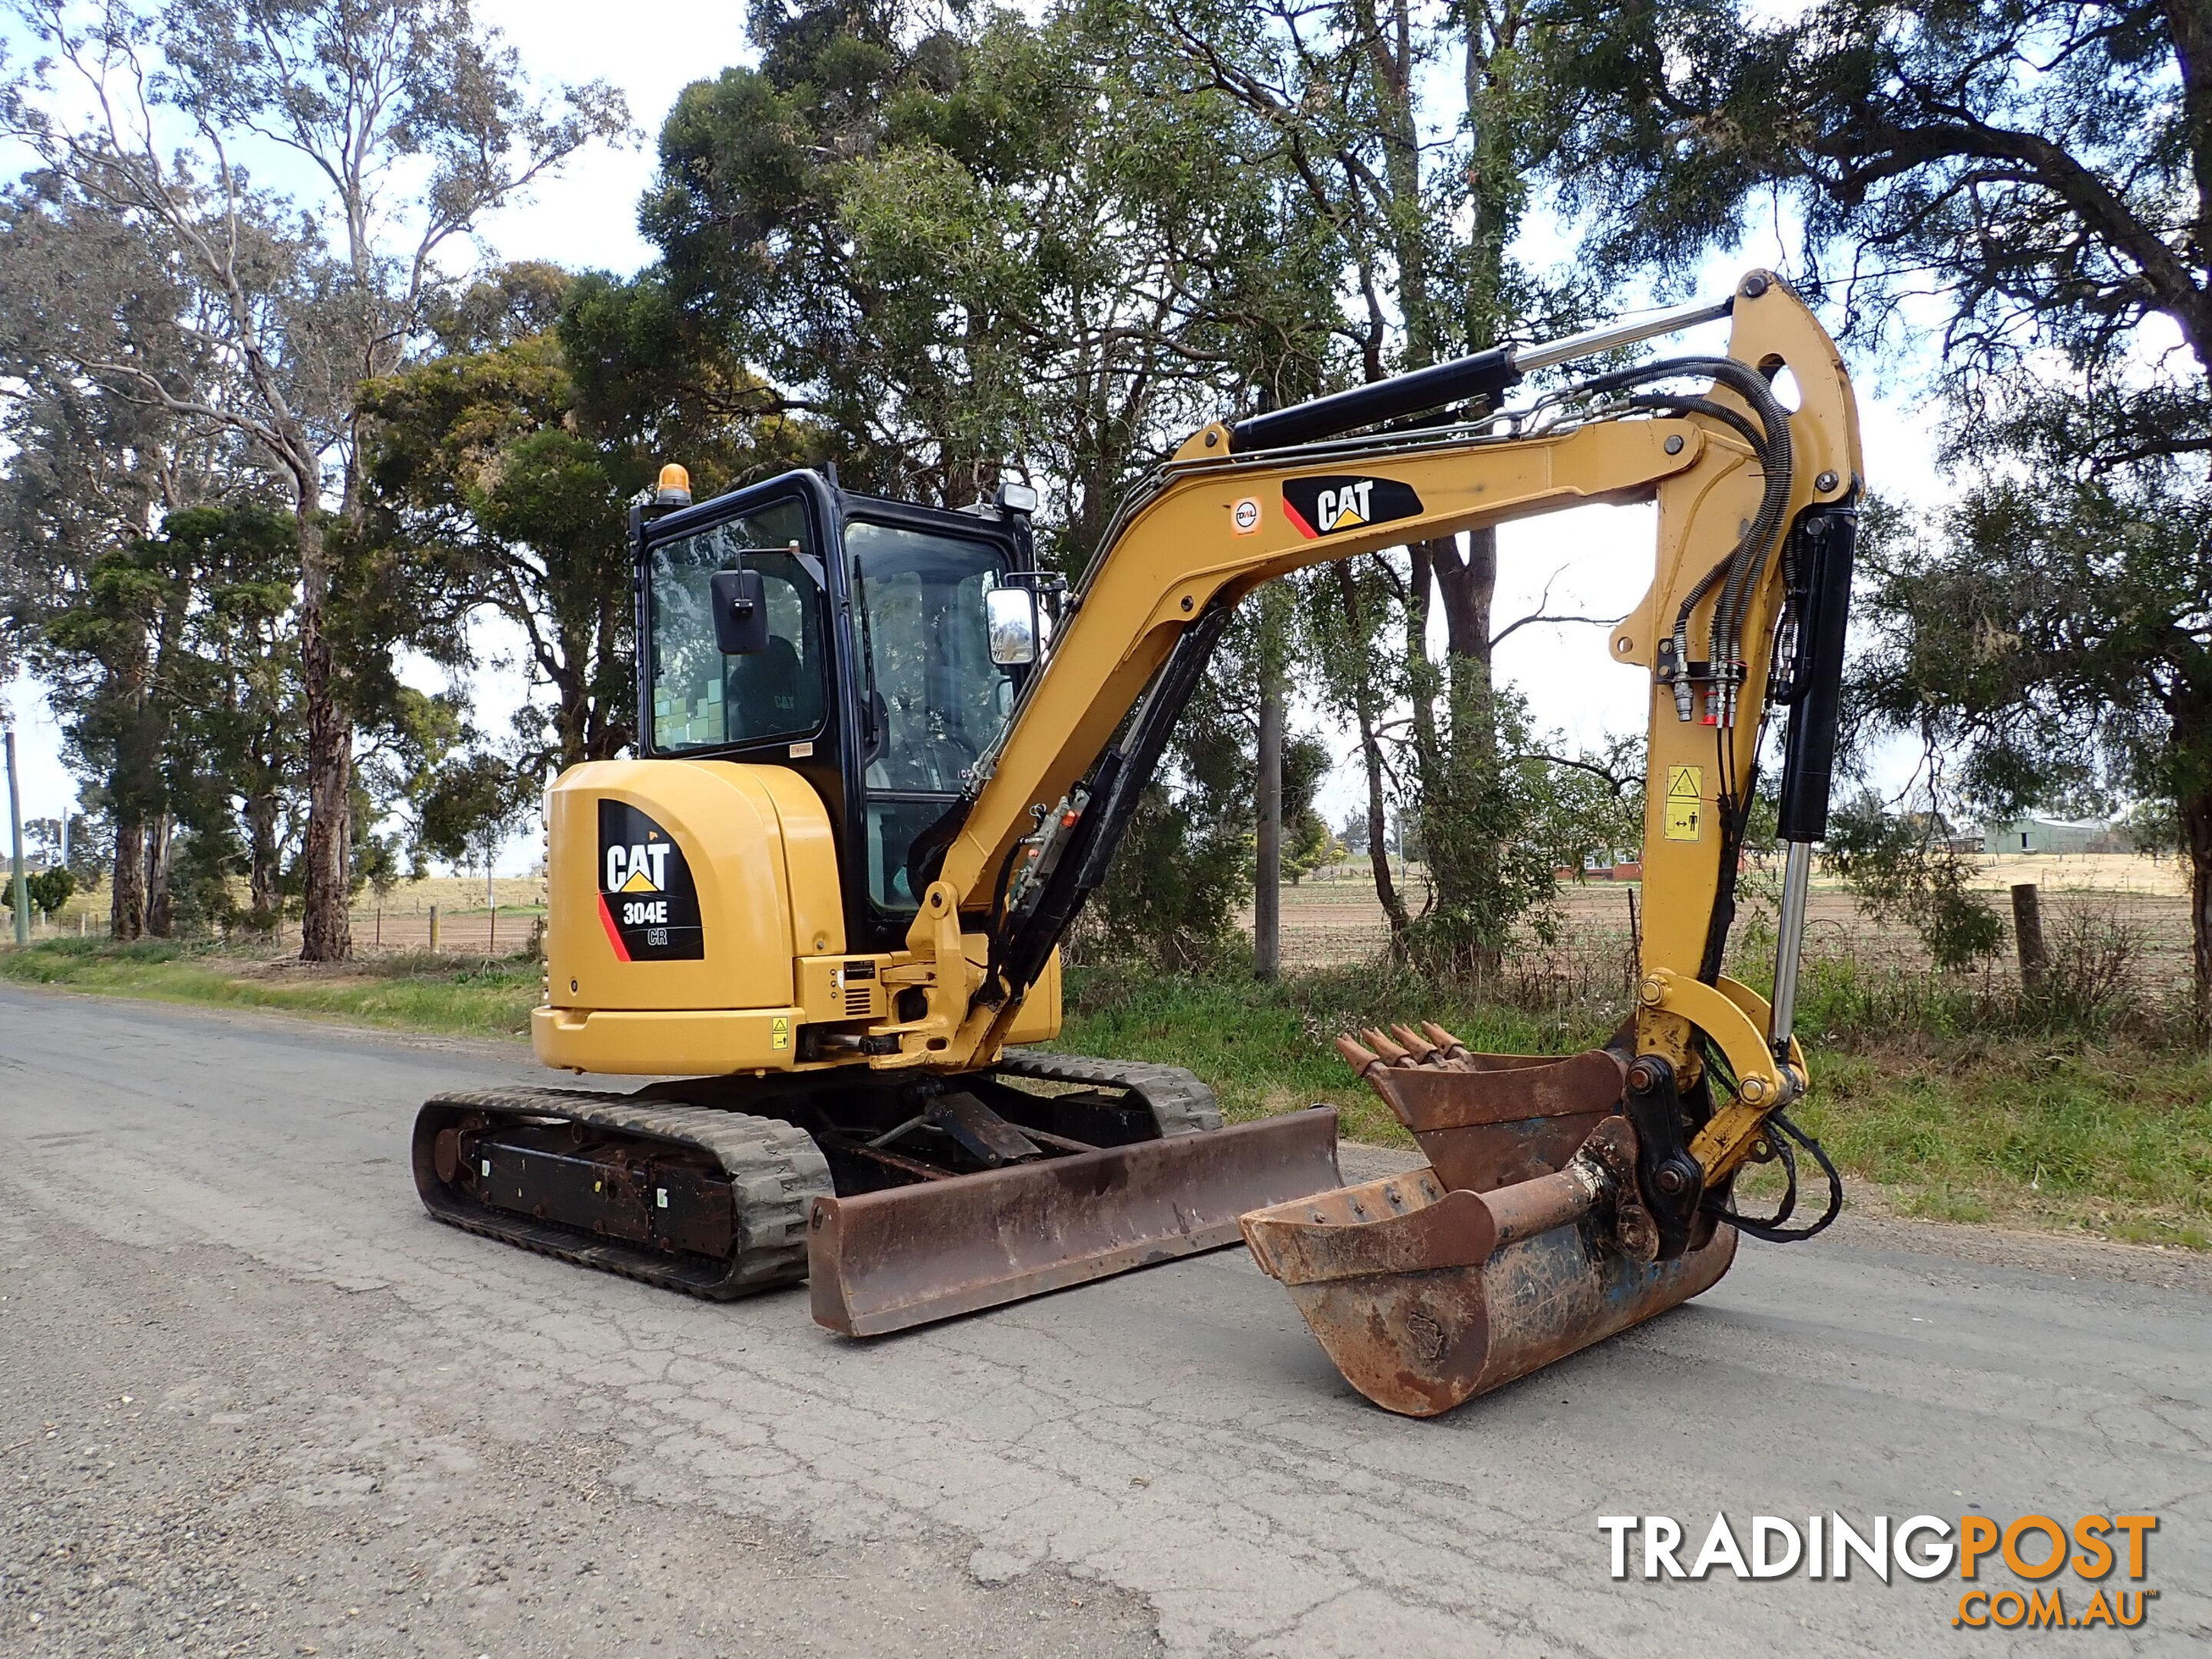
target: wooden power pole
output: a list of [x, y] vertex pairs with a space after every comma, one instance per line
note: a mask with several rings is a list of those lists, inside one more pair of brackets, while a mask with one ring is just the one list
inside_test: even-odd
[[26, 873], [15, 738], [11, 723], [4, 728], [5, 760], [10, 811], [12, 884], [14, 903], [14, 927], [15, 943], [20, 946], [28, 945], [30, 933], [30, 907]]

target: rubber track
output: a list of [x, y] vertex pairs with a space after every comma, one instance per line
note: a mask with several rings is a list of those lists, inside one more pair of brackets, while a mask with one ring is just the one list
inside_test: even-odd
[[1193, 1072], [1165, 1064], [1114, 1061], [1087, 1057], [1047, 1054], [1008, 1052], [993, 1069], [1000, 1074], [1039, 1080], [1123, 1089], [1150, 1109], [1163, 1137], [1218, 1130], [1223, 1120], [1213, 1092]]
[[[826, 1160], [805, 1132], [781, 1121], [730, 1111], [582, 1091], [509, 1089], [446, 1091], [427, 1101], [418, 1119], [416, 1170], [427, 1209], [440, 1221], [548, 1255], [713, 1300], [726, 1300], [805, 1279], [807, 1224], [812, 1200], [834, 1192]], [[447, 1193], [434, 1175], [428, 1143], [436, 1133], [432, 1120], [474, 1113], [562, 1119], [703, 1151], [716, 1160], [731, 1181], [739, 1243], [729, 1261], [709, 1267], [699, 1258], [670, 1255], [615, 1241], [592, 1239], [570, 1229], [500, 1212]]]

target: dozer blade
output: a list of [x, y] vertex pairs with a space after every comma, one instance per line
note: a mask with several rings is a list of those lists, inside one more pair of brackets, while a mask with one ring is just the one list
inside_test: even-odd
[[1433, 1416], [1686, 1301], [1718, 1282], [1735, 1257], [1735, 1230], [1703, 1218], [1680, 1257], [1660, 1262], [1656, 1230], [1637, 1195], [1635, 1132], [1617, 1109], [1624, 1070], [1617, 1055], [1601, 1049], [1562, 1060], [1471, 1054], [1438, 1027], [1408, 1048], [1373, 1031], [1338, 1046], [1429, 1153], [1431, 1167], [1256, 1212], [1243, 1218], [1247, 1242], [1261, 1268], [1283, 1283], [1314, 1334], [1349, 1382], [1376, 1404], [1406, 1415]]
[[1251, 1123], [1145, 1141], [852, 1196], [817, 1198], [809, 1218], [808, 1267], [816, 1321], [845, 1335], [872, 1337], [1237, 1243], [1242, 1214], [1339, 1186], [1334, 1109], [1318, 1108]]

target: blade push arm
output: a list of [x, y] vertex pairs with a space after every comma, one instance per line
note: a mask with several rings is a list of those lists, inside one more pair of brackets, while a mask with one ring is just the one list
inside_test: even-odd
[[[1698, 392], [1656, 392], [1650, 369], [1590, 382], [1617, 399], [1598, 416], [1522, 436], [1451, 426], [1242, 454], [1219, 424], [1195, 433], [1119, 515], [1044, 667], [1032, 680], [936, 873], [908, 940], [930, 992], [930, 1018], [901, 1028], [903, 1057], [951, 1066], [988, 1061], [1029, 981], [1107, 859], [1230, 608], [1260, 584], [1306, 566], [1595, 501], [1656, 501], [1659, 529], [1651, 587], [1609, 639], [1608, 655], [1650, 676], [1640, 1049], [1666, 1055], [1686, 1087], [1698, 1073], [1700, 1030], [1723, 1050], [1747, 1097], [1766, 1091], [1766, 1110], [1802, 1086], [1802, 1073], [1768, 1052], [1762, 1000], [1717, 975], [1775, 635], [1789, 589], [1790, 539], [1808, 510], [1849, 506], [1861, 468], [1852, 388], [1831, 340], [1801, 301], [1775, 278], [1754, 273], [1736, 289], [1727, 357], [1682, 363], [1711, 382]], [[1757, 1118], [1692, 1149], [1713, 1179], [1756, 1139]], [[1015, 909], [1006, 900], [1030, 848], [1052, 865]], [[1786, 416], [1765, 388], [1786, 368], [1799, 395]]]

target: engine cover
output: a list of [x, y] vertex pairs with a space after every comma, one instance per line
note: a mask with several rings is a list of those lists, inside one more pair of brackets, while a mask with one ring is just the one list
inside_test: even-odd
[[802, 958], [839, 956], [846, 946], [839, 875], [828, 812], [809, 784], [787, 768], [712, 761], [629, 760], [586, 763], [564, 772], [549, 793], [548, 1002], [533, 1018], [533, 1045], [544, 1063], [574, 1069], [644, 1074], [793, 1066], [806, 1012]]

